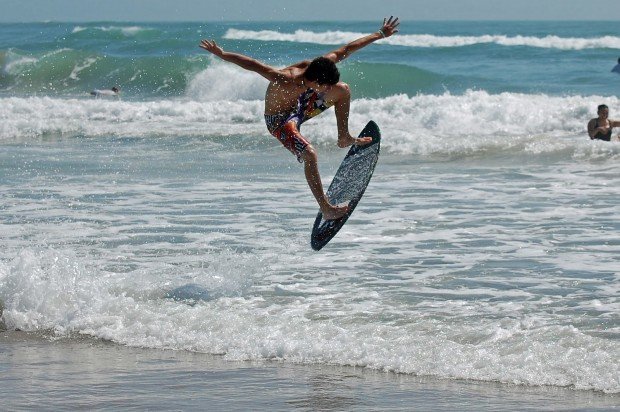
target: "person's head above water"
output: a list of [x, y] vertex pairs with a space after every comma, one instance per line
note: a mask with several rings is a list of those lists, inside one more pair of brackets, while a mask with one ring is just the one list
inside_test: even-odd
[[115, 87], [117, 86], [113, 87], [110, 89], [114, 92], [118, 93], [120, 91], [119, 87]]
[[331, 60], [325, 57], [318, 57], [312, 60], [302, 76], [309, 81], [315, 82], [321, 85], [334, 85], [338, 83], [340, 78], [340, 73], [335, 63]]

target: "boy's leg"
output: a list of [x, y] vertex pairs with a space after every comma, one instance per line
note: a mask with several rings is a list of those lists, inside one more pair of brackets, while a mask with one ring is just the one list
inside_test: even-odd
[[318, 157], [316, 151], [313, 147], [300, 133], [296, 122], [290, 121], [282, 126], [275, 134], [276, 136], [287, 149], [297, 156], [298, 160], [304, 162], [304, 170], [306, 179], [313, 195], [317, 202], [325, 220], [332, 220], [340, 218], [348, 212], [348, 205], [342, 206], [336, 206], [330, 204], [327, 197], [324, 192], [318, 168]]
[[308, 144], [301, 156], [304, 162], [304, 168], [305, 176], [312, 193], [317, 201], [321, 211], [325, 220], [332, 220], [340, 218], [348, 212], [348, 205], [341, 206], [331, 205], [329, 202], [327, 197], [324, 192], [318, 168], [318, 157], [314, 148]]

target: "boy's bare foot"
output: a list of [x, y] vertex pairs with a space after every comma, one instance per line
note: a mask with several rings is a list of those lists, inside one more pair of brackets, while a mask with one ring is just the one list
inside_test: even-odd
[[340, 218], [346, 214], [348, 212], [349, 208], [348, 204], [344, 204], [335, 206], [330, 205], [329, 209], [327, 210], [322, 211], [324, 221], [325, 220], [335, 220]]

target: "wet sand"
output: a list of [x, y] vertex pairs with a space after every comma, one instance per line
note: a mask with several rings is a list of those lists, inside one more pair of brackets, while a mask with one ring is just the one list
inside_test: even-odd
[[0, 333], [0, 396], [3, 410], [219, 410], [235, 411], [256, 410], [369, 410], [497, 411], [528, 410], [612, 410], [620, 405], [620, 395], [553, 387], [529, 387], [517, 385], [468, 381], [455, 381], [382, 372], [362, 368], [320, 365], [300, 365], [283, 362], [231, 362], [217, 356], [187, 352], [134, 348], [81, 336], [57, 339], [39, 334], [6, 331]]

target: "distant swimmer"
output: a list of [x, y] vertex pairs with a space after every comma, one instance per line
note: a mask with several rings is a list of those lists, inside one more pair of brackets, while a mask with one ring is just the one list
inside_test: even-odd
[[90, 92], [90, 95], [97, 97], [95, 98], [106, 97], [119, 97], [120, 95], [120, 88], [118, 87], [113, 87], [110, 89], [96, 89]]
[[620, 58], [618, 58], [618, 64], [610, 71], [620, 74]]
[[299, 131], [301, 124], [332, 106], [335, 106], [338, 140], [337, 145], [342, 148], [352, 145], [366, 145], [372, 142], [372, 137], [354, 137], [349, 133], [350, 90], [347, 84], [339, 81], [340, 75], [336, 64], [348, 57], [354, 52], [378, 40], [389, 37], [398, 32], [398, 18], [385, 19], [380, 29], [313, 60], [305, 60], [281, 69], [275, 68], [244, 55], [225, 51], [212, 40], [201, 40], [200, 47], [224, 60], [235, 64], [246, 70], [255, 72], [269, 80], [265, 100], [264, 118], [269, 132], [275, 137], [304, 164], [305, 177], [325, 220], [338, 219], [347, 213], [349, 205], [332, 205], [324, 192], [318, 168], [318, 159], [316, 150]]
[[[607, 105], [602, 104], [598, 106], [597, 112], [599, 116], [590, 120], [588, 124], [588, 133], [592, 141], [593, 140], [611, 141], [613, 129], [615, 127], [620, 127], [620, 121], [617, 121], [608, 119], [609, 110]], [[617, 136], [615, 140], [620, 140], [620, 137]]]

